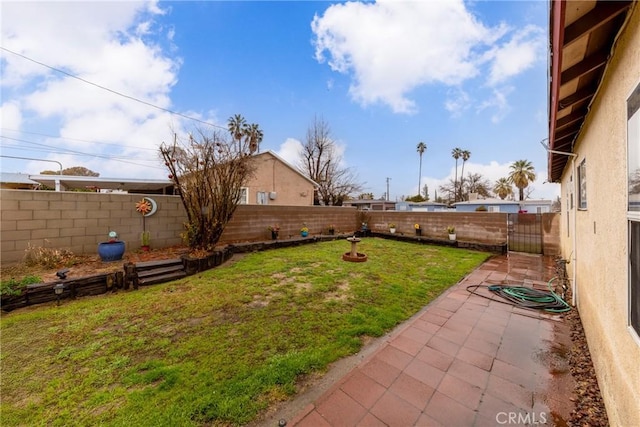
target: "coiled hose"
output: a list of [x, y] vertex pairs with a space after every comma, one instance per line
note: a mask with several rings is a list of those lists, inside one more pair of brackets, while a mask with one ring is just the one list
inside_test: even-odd
[[572, 307], [551, 289], [551, 282], [555, 279], [551, 279], [548, 283], [549, 291], [539, 290], [528, 287], [508, 285], [471, 285], [466, 288], [470, 293], [492, 300], [494, 299], [476, 292], [478, 288], [483, 287], [513, 304], [520, 307], [533, 310], [542, 310], [554, 313], [559, 313], [569, 311]]

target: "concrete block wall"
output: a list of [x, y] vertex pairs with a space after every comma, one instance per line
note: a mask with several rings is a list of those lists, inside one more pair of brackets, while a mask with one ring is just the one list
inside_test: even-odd
[[[25, 190], [0, 190], [0, 230], [1, 234], [0, 261], [4, 264], [22, 260], [29, 246], [71, 250], [74, 254], [97, 254], [97, 244], [107, 240], [109, 231], [114, 230], [125, 243], [128, 251], [141, 248], [140, 235], [143, 229], [142, 215], [136, 211], [135, 204], [145, 196], [137, 194], [109, 194], [74, 192], [33, 191]], [[180, 237], [186, 217], [179, 197], [173, 196], [154, 195], [150, 197], [156, 201], [159, 210], [153, 215], [145, 218], [146, 230], [150, 231], [152, 246], [157, 247], [166, 247], [182, 243]]]
[[560, 223], [561, 217], [560, 213], [546, 213], [542, 215], [542, 229], [543, 251], [543, 255], [555, 256], [561, 254], [560, 243]]
[[422, 231], [422, 236], [439, 239], [448, 239], [447, 226], [455, 226], [457, 239], [492, 244], [499, 244], [507, 242], [507, 213], [468, 212], [410, 212], [388, 211], [370, 211], [369, 227], [375, 231], [388, 231], [390, 223], [394, 223], [396, 227], [396, 233], [415, 235], [415, 223], [420, 224]]
[[309, 235], [328, 234], [328, 225], [334, 225], [336, 233], [353, 233], [356, 229], [356, 209], [351, 207], [311, 206], [244, 205], [239, 205], [221, 237], [220, 243], [228, 243], [271, 239], [271, 233], [268, 228], [271, 224], [280, 226], [279, 238], [284, 239], [294, 237], [299, 237], [301, 228], [306, 225], [309, 229]]
[[[16, 190], [4, 190], [0, 191], [0, 263], [5, 264], [20, 262], [29, 246], [71, 250], [75, 254], [96, 255], [98, 242], [106, 241], [109, 230], [115, 230], [126, 244], [127, 252], [140, 249], [140, 234], [142, 230], [142, 217], [135, 209], [135, 204], [145, 196], [138, 194], [113, 194]], [[437, 239], [448, 239], [446, 228], [450, 225], [455, 226], [458, 240], [491, 244], [502, 244], [507, 241], [507, 214], [495, 213], [359, 211], [352, 207], [253, 205], [239, 205], [221, 237], [220, 244], [269, 240], [271, 236], [268, 225], [280, 226], [279, 239], [299, 237], [301, 228], [306, 225], [312, 235], [327, 234], [329, 225], [335, 225], [336, 233], [350, 234], [359, 230], [361, 221], [365, 220], [372, 231], [388, 232], [388, 223], [395, 222], [398, 234], [415, 235], [414, 223], [421, 224], [422, 236]], [[151, 248], [161, 248], [180, 244], [186, 216], [179, 196], [150, 195], [158, 205], [157, 213], [145, 219], [146, 230], [151, 233]], [[557, 214], [548, 214], [543, 221], [543, 230], [548, 230], [545, 239], [545, 252], [558, 249], [559, 218]]]

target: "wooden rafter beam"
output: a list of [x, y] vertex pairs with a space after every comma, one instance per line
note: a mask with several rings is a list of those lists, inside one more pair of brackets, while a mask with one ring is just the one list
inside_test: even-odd
[[590, 33], [605, 24], [630, 7], [631, 2], [625, 1], [598, 1], [595, 8], [581, 18], [570, 25], [565, 29], [564, 40], [564, 46], [565, 48], [585, 34]]
[[573, 66], [562, 72], [561, 77], [561, 81], [563, 85], [592, 71], [605, 65], [609, 54], [609, 46], [607, 49], [603, 49], [592, 54]]
[[585, 100], [591, 98], [594, 94], [596, 90], [592, 87], [585, 87], [570, 95], [560, 100], [558, 104], [560, 110], [567, 108], [577, 103]]

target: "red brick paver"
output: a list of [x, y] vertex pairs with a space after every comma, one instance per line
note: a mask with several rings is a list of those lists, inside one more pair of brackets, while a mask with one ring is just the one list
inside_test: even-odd
[[568, 419], [572, 406], [569, 400], [573, 391], [570, 373], [550, 375], [552, 359], [557, 363], [558, 353], [553, 353], [552, 344], [556, 349], [570, 346], [569, 330], [560, 316], [515, 307], [494, 296], [492, 301], [467, 292], [466, 286], [480, 284], [544, 285], [553, 273], [552, 261], [545, 257], [520, 254], [511, 254], [490, 259], [391, 334], [378, 350], [363, 360], [323, 395], [288, 422], [288, 426], [488, 426], [503, 424], [513, 414], [521, 414], [519, 419], [552, 420], [552, 416]]

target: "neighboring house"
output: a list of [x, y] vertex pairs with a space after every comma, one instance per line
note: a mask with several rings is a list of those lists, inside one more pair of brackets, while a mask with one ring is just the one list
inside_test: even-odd
[[367, 210], [382, 211], [395, 210], [396, 206], [396, 202], [382, 200], [366, 199], [356, 199], [352, 200], [347, 200], [343, 202], [343, 206], [351, 207], [355, 207], [359, 210]]
[[81, 189], [87, 191], [108, 193], [109, 192], [137, 193], [144, 194], [173, 194], [174, 183], [169, 180], [124, 178], [112, 178], [88, 176], [36, 174], [33, 174], [28, 177], [42, 186], [59, 191], [71, 191], [75, 189]]
[[5, 189], [22, 189], [31, 190], [36, 189], [39, 185], [39, 183], [29, 178], [29, 175], [20, 173], [10, 173], [2, 172], [0, 175], [0, 188]]
[[449, 211], [446, 204], [442, 203], [432, 202], [428, 201], [422, 202], [411, 202], [404, 201], [395, 203], [395, 210], [398, 211], [428, 212], [444, 212]]
[[458, 202], [453, 204], [457, 212], [466, 212], [481, 211], [507, 213], [547, 213], [551, 212], [552, 201], [543, 199], [527, 199], [523, 201], [505, 200], [497, 198], [477, 199], [471, 199], [470, 201]]
[[489, 199], [478, 199], [454, 203], [453, 206], [457, 212], [472, 212], [480, 210], [489, 212], [512, 213], [518, 213], [520, 206], [519, 202], [514, 201], [491, 198]]
[[579, 310], [610, 424], [616, 426], [640, 426], [640, 204], [640, 15], [640, 4], [629, 1], [552, 1], [550, 15], [551, 35], [548, 181], [561, 183], [561, 250], [563, 257], [570, 261], [568, 268], [574, 290], [573, 296]]
[[[268, 151], [254, 155], [253, 160], [256, 166], [255, 173], [243, 188], [243, 195], [240, 204], [261, 204], [303, 206], [313, 205], [313, 198], [314, 190], [317, 186], [315, 182], [306, 177], [284, 160], [272, 152]], [[2, 173], [2, 188], [36, 189], [43, 186], [60, 191], [66, 191], [77, 188], [99, 192], [116, 192], [154, 194], [173, 194], [174, 183], [170, 180], [139, 179], [121, 178], [108, 178], [87, 176], [10, 174]]]
[[255, 172], [243, 188], [243, 197], [240, 204], [248, 204], [302, 206], [314, 205], [314, 191], [317, 186], [315, 182], [307, 177], [294, 167], [271, 151], [266, 151], [253, 156]]

